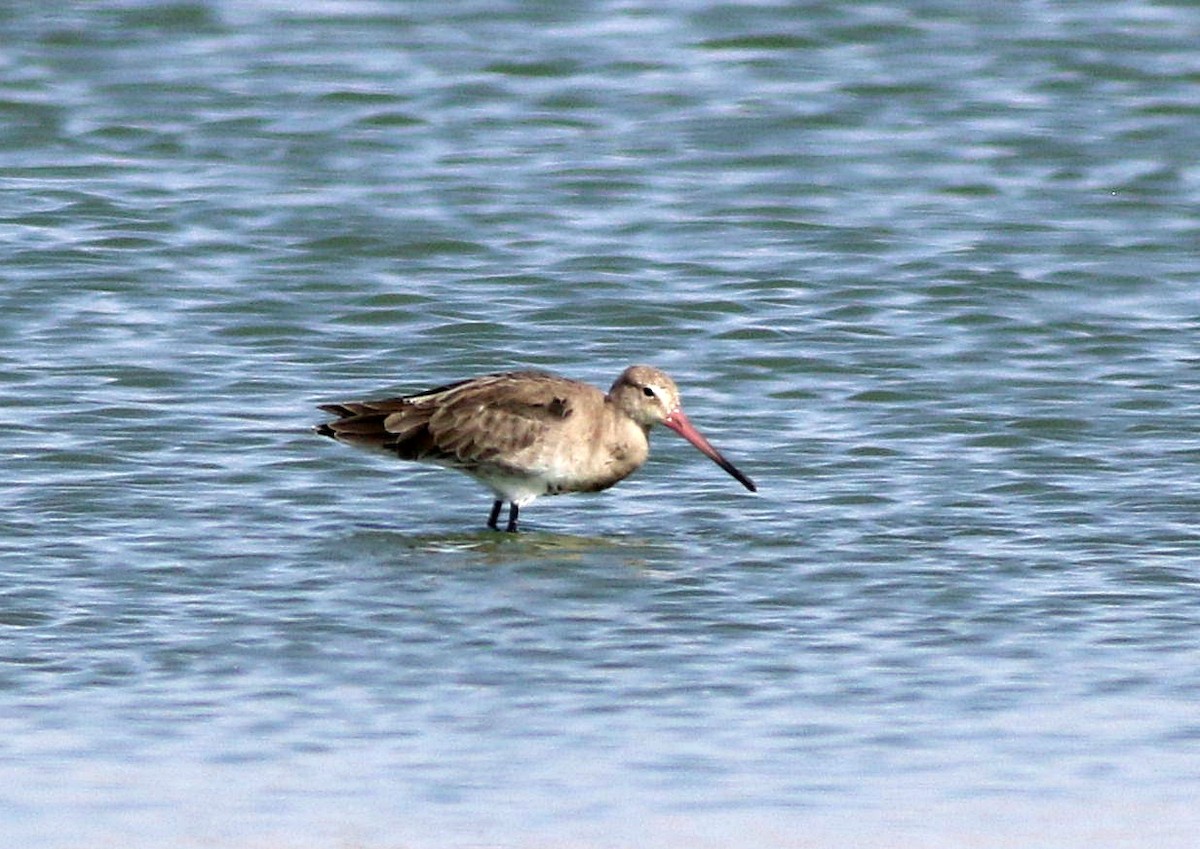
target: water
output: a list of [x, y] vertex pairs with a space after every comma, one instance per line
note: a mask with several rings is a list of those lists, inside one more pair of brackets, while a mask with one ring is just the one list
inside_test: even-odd
[[[6, 846], [59, 847], [1193, 846], [1200, 788], [1200, 356], [1200, 217], [1200, 9], [1181, 2], [1075, 2], [862, 4], [186, 2], [10, 4], [0, 14], [0, 165], [4, 177], [0, 395], [5, 484], [0, 490], [0, 830]], [[605, 385], [629, 362], [656, 363], [678, 379], [691, 417], [761, 488], [754, 497], [667, 431], [642, 472], [604, 495], [538, 501], [517, 538], [481, 531], [491, 499], [464, 477], [391, 465], [312, 436], [318, 402], [416, 389], [495, 369], [537, 365]]]

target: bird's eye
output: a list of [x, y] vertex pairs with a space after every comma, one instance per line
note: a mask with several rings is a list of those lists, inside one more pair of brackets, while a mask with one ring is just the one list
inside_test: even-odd
[[649, 397], [655, 397], [655, 392], [651, 387], [647, 386], [642, 389], [644, 396]]

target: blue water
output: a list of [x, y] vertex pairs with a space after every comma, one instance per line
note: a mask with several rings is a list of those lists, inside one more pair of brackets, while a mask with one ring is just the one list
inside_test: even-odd
[[[0, 230], [7, 246], [0, 299], [0, 440], [0, 839], [21, 847], [578, 847], [1193, 847], [1200, 790], [1200, 287], [1200, 8], [1180, 2], [1069, 2], [876, 4], [188, 2], [12, 3], [0, 12]], [[525, 510], [517, 537], [485, 531], [490, 496], [466, 478], [359, 453], [311, 434], [322, 402], [413, 391], [487, 371], [538, 366], [604, 386], [631, 362], [658, 364], [679, 382], [690, 418], [761, 487], [753, 496], [670, 432], [657, 433], [647, 467], [602, 495], [543, 499]]]

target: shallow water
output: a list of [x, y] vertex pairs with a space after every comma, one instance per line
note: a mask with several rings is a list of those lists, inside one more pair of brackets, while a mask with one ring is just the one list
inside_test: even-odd
[[[1200, 218], [1200, 9], [1173, 3], [662, 4], [184, 3], [12, 4], [0, 16], [0, 137], [7, 258], [0, 300], [0, 399], [7, 485], [0, 489], [0, 832], [9, 846], [52, 847], [1191, 846], [1200, 823], [1200, 567], [1200, 356]], [[761, 487], [754, 497], [669, 432], [657, 434], [648, 466], [610, 492], [536, 502], [516, 538], [483, 530], [491, 497], [455, 474], [395, 465], [313, 436], [319, 402], [418, 389], [486, 371], [534, 365], [605, 385], [629, 362], [656, 363], [677, 378], [692, 420]]]

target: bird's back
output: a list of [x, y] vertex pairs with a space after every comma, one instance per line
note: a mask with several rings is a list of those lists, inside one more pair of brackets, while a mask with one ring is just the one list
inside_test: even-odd
[[528, 473], [545, 451], [581, 408], [604, 404], [603, 394], [594, 387], [544, 372], [527, 371], [488, 375], [443, 386], [411, 395], [379, 400], [321, 405], [322, 409], [339, 417], [317, 427], [317, 433], [362, 447], [385, 451], [406, 460], [428, 462], [475, 472]]

